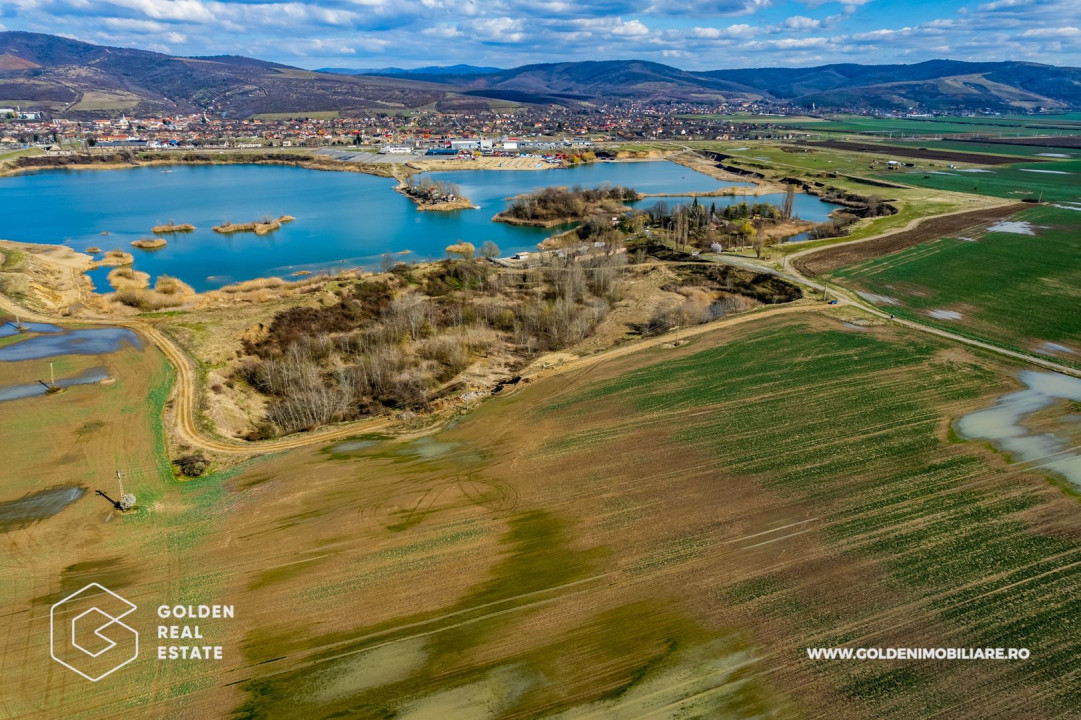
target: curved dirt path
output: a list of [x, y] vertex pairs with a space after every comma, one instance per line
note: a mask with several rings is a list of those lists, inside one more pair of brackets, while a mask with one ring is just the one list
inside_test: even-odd
[[[68, 321], [82, 324], [124, 327], [140, 335], [160, 350], [176, 371], [176, 379], [170, 397], [173, 401], [173, 440], [178, 443], [218, 453], [244, 456], [294, 449], [385, 429], [395, 424], [391, 418], [377, 417], [352, 422], [309, 433], [293, 435], [279, 439], [254, 442], [228, 439], [210, 434], [201, 427], [196, 410], [196, 400], [200, 391], [197, 374], [190, 358], [172, 339], [151, 324], [144, 321], [127, 319], [79, 318], [66, 319], [27, 310], [15, 304], [6, 296], [0, 295], [0, 308], [25, 320], [49, 323]], [[649, 348], [709, 332], [720, 327], [739, 325], [762, 317], [821, 309], [817, 305], [775, 306], [693, 327], [681, 329], [659, 336], [575, 359], [557, 366], [532, 373], [526, 377], [542, 377], [566, 372]]]
[[199, 391], [196, 372], [190, 358], [173, 340], [151, 324], [143, 321], [120, 318], [62, 318], [28, 310], [15, 304], [6, 296], [0, 294], [0, 308], [25, 320], [45, 323], [70, 322], [89, 325], [105, 325], [130, 329], [158, 348], [176, 371], [176, 380], [170, 394], [175, 421], [172, 425], [173, 437], [177, 443], [214, 452], [235, 455], [252, 455], [290, 449], [352, 436], [361, 433], [379, 430], [389, 426], [392, 421], [387, 418], [376, 417], [305, 434], [291, 436], [275, 440], [252, 442], [218, 437], [206, 432], [199, 424], [196, 411], [196, 401]]

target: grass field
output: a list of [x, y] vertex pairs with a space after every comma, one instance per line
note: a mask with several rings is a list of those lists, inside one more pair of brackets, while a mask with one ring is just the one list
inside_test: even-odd
[[1005, 167], [1000, 166], [977, 173], [959, 173], [953, 170], [944, 170], [942, 174], [933, 174], [920, 171], [913, 172], [880, 174], [875, 177], [933, 189], [1017, 199], [1028, 198], [1041, 198], [1046, 201], [1076, 201], [1081, 199], [1081, 160], [1068, 160], [1051, 163], [1022, 163]]
[[913, 142], [890, 143], [908, 147], [922, 147], [934, 149], [953, 150], [964, 152], [977, 152], [1003, 156], [1039, 157], [1049, 153], [1065, 154], [1072, 158], [1081, 157], [1081, 149], [1075, 148], [1062, 148], [1039, 146], [1017, 145], [1002, 143], [986, 143], [944, 139]]
[[1046, 134], [1081, 134], [1081, 116], [1077, 112], [1042, 116], [964, 117], [943, 116], [932, 118], [883, 118], [860, 116], [839, 116], [807, 126], [808, 130], [824, 132], [878, 134], [899, 138], [908, 135], [928, 136], [938, 135], [980, 133], [1008, 136], [1028, 136]]
[[[147, 469], [135, 489], [144, 510], [106, 523], [107, 505], [88, 496], [49, 520], [2, 535], [13, 553], [5, 566], [5, 604], [17, 619], [4, 627], [4, 717], [36, 717], [41, 707], [63, 718], [151, 717], [564, 718], [922, 718], [946, 706], [974, 716], [1054, 717], [1076, 708], [1081, 625], [1068, 623], [1081, 603], [1081, 541], [1068, 527], [1077, 503], [1038, 474], [1017, 471], [985, 446], [952, 440], [950, 421], [1016, 387], [1010, 368], [895, 327], [855, 329], [824, 313], [803, 313], [697, 336], [679, 349], [654, 348], [544, 379], [489, 403], [434, 436], [403, 442], [372, 437], [260, 459], [222, 475], [182, 484], [170, 480], [155, 447], [167, 375], [154, 352], [115, 354], [129, 380], [95, 394], [67, 393], [0, 414], [0, 432], [26, 446], [5, 463], [21, 484], [5, 490], [4, 500], [37, 486], [45, 462], [94, 482], [118, 463]], [[147, 655], [106, 683], [76, 682], [47, 658], [48, 606], [63, 591], [95, 578], [139, 605]], [[153, 607], [163, 602], [233, 603], [237, 619], [205, 623], [208, 641], [226, 647], [222, 663], [155, 662]], [[1026, 646], [1031, 663], [812, 663], [803, 649], [843, 643], [861, 646]], [[80, 440], [79, 429], [103, 417], [94, 440]]]
[[[371, 539], [330, 542], [334, 510], [315, 522], [296, 514], [296, 537], [319, 532], [330, 554], [302, 552], [271, 579], [256, 575], [261, 606], [279, 608], [300, 596], [311, 602], [307, 633], [265, 616], [246, 641], [252, 669], [279, 657], [264, 673], [254, 669], [239, 716], [444, 717], [481, 702], [489, 710], [477, 717], [639, 717], [648, 696], [665, 698], [657, 717], [785, 717], [800, 709], [805, 717], [924, 717], [935, 708], [989, 702], [992, 688], [1025, 684], [996, 698], [996, 710], [1032, 717], [1054, 716], [1078, 700], [1069, 682], [1081, 633], [1059, 625], [1071, 613], [1081, 574], [1071, 566], [1081, 547], [1054, 529], [1054, 519], [1074, 511], [1073, 501], [1036, 476], [1012, 474], [987, 450], [948, 441], [948, 419], [1010, 387], [1009, 377], [986, 367], [987, 362], [913, 337], [848, 330], [834, 320], [769, 321], [733, 336], [716, 336], [679, 351], [654, 350], [577, 376], [554, 378], [483, 411], [428, 443], [423, 451], [373, 449], [323, 470], [330, 477], [300, 495], [347, 497], [345, 479], [362, 473], [371, 483], [359, 517], [382, 518], [383, 536], [361, 523], [355, 530]], [[847, 642], [859, 646], [1017, 645], [1020, 636], [1043, 660], [1038, 666], [951, 664], [818, 665], [804, 660], [803, 647]], [[294, 499], [263, 509], [273, 515], [310, 506]], [[410, 577], [440, 578], [446, 587], [410, 587]], [[310, 476], [296, 457], [278, 471]], [[343, 602], [357, 609], [348, 619], [331, 617]], [[472, 490], [446, 488], [450, 478], [471, 483]], [[376, 558], [398, 558], [394, 575]], [[495, 551], [478, 569], [476, 558]], [[391, 668], [373, 679], [373, 667]]]
[[[1072, 347], [1076, 355], [1059, 350], [1057, 357], [1068, 362], [1081, 362], [1081, 225], [1081, 212], [1049, 206], [1023, 211], [1012, 220], [1031, 223], [1034, 235], [1005, 232], [988, 233], [966, 240], [945, 237], [834, 272], [833, 277], [847, 287], [855, 287], [895, 299], [899, 304], [888, 309], [902, 316], [1024, 350], [1037, 352], [1048, 342]], [[937, 319], [927, 313], [938, 309], [960, 313], [956, 319]]]

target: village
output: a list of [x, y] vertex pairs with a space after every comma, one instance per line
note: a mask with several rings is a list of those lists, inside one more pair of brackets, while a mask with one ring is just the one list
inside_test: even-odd
[[286, 117], [274, 116], [242, 118], [217, 117], [204, 113], [166, 117], [48, 117], [39, 112], [0, 107], [0, 152], [41, 148], [55, 152], [130, 149], [142, 151], [169, 150], [252, 150], [274, 148], [327, 148], [356, 149], [395, 155], [456, 155], [461, 151], [498, 154], [586, 149], [599, 142], [641, 142], [663, 140], [720, 140], [793, 139], [808, 135], [779, 123], [773, 125], [770, 109], [751, 105], [736, 107], [665, 102], [656, 104], [638, 103], [606, 105], [590, 109], [526, 106], [505, 109], [453, 114], [427, 111], [399, 114], [360, 112], [350, 117], [318, 112]]

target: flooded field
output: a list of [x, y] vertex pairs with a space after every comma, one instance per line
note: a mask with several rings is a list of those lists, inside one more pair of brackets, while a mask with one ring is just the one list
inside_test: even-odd
[[115, 352], [127, 344], [137, 348], [142, 348], [142, 343], [136, 334], [130, 330], [123, 328], [101, 327], [38, 335], [32, 335], [26, 339], [0, 347], [0, 362], [14, 362], [39, 359], [67, 355], [97, 355]]
[[1058, 401], [1081, 403], [1081, 379], [1051, 372], [1024, 371], [1018, 376], [1027, 389], [1001, 396], [993, 407], [968, 414], [957, 421], [957, 429], [965, 438], [989, 440], [998, 448], [1010, 454], [1013, 459], [1060, 475], [1081, 488], [1081, 456], [1066, 438], [1067, 423], [1081, 423], [1081, 407], [1075, 406], [1072, 412], [1068, 411], [1061, 416], [1061, 429], [1042, 431], [1035, 429], [1032, 422], [1035, 415]]
[[[28, 383], [0, 386], [0, 402], [15, 400], [47, 394], [49, 387], [43, 382]], [[109, 377], [107, 369], [103, 367], [96, 367], [84, 371], [76, 376], [56, 380], [55, 386], [59, 388], [65, 388], [102, 382]]]
[[62, 486], [34, 492], [16, 500], [0, 502], [0, 534], [52, 517], [79, 499], [86, 493], [86, 489], [80, 486]]

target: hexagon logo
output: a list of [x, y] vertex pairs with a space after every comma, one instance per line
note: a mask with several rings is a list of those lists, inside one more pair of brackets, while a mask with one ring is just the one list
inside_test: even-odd
[[91, 583], [56, 603], [50, 608], [50, 643], [51, 657], [62, 665], [94, 683], [138, 658], [138, 631], [120, 621], [138, 607], [98, 583]]

